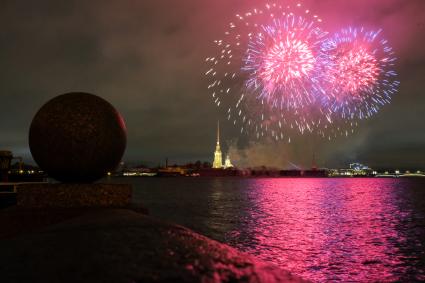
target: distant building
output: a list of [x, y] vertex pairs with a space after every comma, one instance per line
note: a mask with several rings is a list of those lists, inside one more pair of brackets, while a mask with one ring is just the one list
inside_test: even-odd
[[231, 156], [227, 155], [226, 158], [224, 165], [223, 164], [223, 157], [222, 152], [220, 146], [220, 132], [219, 123], [218, 121], [217, 128], [217, 139], [216, 148], [214, 154], [214, 159], [212, 168], [215, 169], [226, 169], [235, 167], [231, 164], [230, 157]]
[[222, 154], [220, 146], [220, 134], [219, 123], [218, 121], [217, 128], [217, 139], [216, 148], [214, 154], [213, 168], [215, 169], [219, 169], [223, 168], [222, 158]]
[[332, 177], [367, 177], [374, 176], [378, 173], [372, 169], [367, 166], [360, 163], [351, 163], [347, 169], [332, 169], [330, 173], [331, 178]]
[[159, 175], [157, 176], [167, 177], [171, 177], [184, 176], [188, 174], [188, 170], [184, 168], [177, 166], [171, 166], [173, 167], [159, 168], [157, 174]]
[[230, 159], [229, 155], [227, 155], [226, 158], [224, 166], [225, 169], [232, 168], [234, 167], [231, 162]]
[[349, 165], [350, 169], [357, 171], [365, 170], [369, 170], [371, 169], [367, 166], [360, 163], [352, 163], [350, 164]]

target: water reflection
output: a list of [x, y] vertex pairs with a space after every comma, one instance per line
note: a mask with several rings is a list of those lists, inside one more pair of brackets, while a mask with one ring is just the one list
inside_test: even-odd
[[[400, 210], [398, 195], [394, 193], [397, 189], [397, 183], [382, 179], [257, 179], [252, 181], [248, 192], [255, 201], [257, 209], [251, 210], [252, 222], [250, 227], [257, 243], [253, 246], [248, 246], [241, 240], [237, 246], [257, 255], [265, 260], [276, 263], [305, 278], [317, 281], [337, 280], [346, 281], [392, 281], [401, 279], [409, 266], [404, 263], [405, 255], [400, 251], [400, 247], [406, 246], [406, 235], [398, 227], [412, 214], [410, 209]], [[418, 274], [417, 279], [425, 279]]]
[[408, 282], [425, 280], [425, 180], [393, 179], [287, 179], [187, 178], [132, 179], [135, 187], [133, 200], [143, 203], [150, 211], [153, 216], [184, 225], [201, 233], [255, 255], [313, 281], [399, 281]]

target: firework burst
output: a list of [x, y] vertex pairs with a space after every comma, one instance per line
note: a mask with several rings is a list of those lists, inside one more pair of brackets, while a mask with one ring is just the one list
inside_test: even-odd
[[363, 29], [344, 29], [334, 35], [330, 35], [321, 28], [322, 20], [299, 4], [294, 6], [272, 5], [267, 4], [260, 9], [254, 9], [246, 13], [236, 15], [236, 20], [231, 23], [223, 38], [214, 41], [219, 50], [214, 56], [206, 58], [208, 68], [205, 74], [209, 79], [208, 89], [216, 105], [227, 109], [227, 119], [240, 126], [241, 133], [254, 133], [257, 138], [269, 136], [277, 140], [291, 140], [291, 135], [309, 133], [314, 133], [329, 139], [354, 132], [354, 128], [358, 126], [357, 120], [368, 118], [378, 111], [381, 106], [389, 103], [392, 95], [396, 92], [399, 82], [395, 80], [396, 74], [392, 69], [395, 61], [394, 53], [385, 40], [380, 38], [380, 31], [367, 31]]
[[311, 86], [317, 84], [319, 75], [318, 71], [324, 55], [321, 49], [326, 34], [312, 22], [308, 21], [303, 17], [289, 13], [272, 20], [271, 24], [260, 26], [259, 30], [250, 37], [247, 50], [243, 62], [242, 71], [248, 74], [246, 85], [247, 91], [256, 94], [258, 98], [266, 100], [270, 104], [281, 109], [300, 109], [314, 101], [314, 94], [311, 90]]
[[388, 42], [380, 37], [381, 30], [375, 31], [369, 31], [363, 28], [358, 29], [354, 28], [343, 29], [331, 37], [325, 45], [329, 58], [329, 62], [326, 66], [326, 76], [328, 85], [326, 95], [322, 97], [325, 102], [324, 107], [328, 107], [337, 119], [362, 119], [367, 118], [378, 112], [383, 105], [390, 103], [391, 97], [397, 90], [399, 83], [396, 79], [396, 74], [393, 70], [396, 59], [392, 48], [388, 46]]

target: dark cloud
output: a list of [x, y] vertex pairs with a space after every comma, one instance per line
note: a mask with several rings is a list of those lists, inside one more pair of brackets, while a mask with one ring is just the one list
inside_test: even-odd
[[325, 19], [325, 25], [331, 30], [338, 25], [363, 25], [377, 28], [382, 27], [395, 49], [399, 58], [397, 68], [402, 85], [391, 105], [387, 106], [375, 117], [361, 124], [356, 134], [329, 142], [305, 136], [297, 137], [289, 146], [272, 143], [249, 144], [232, 123], [225, 123], [224, 116], [212, 103], [206, 91], [203, 59], [213, 51], [211, 41], [222, 36], [223, 29], [236, 13], [258, 4], [258, 0], [177, 1], [171, 0], [147, 1], [126, 0], [118, 1], [64, 1], [42, 0], [38, 1], [6, 0], [1, 4], [0, 19], [0, 148], [10, 148], [30, 161], [27, 143], [27, 133], [31, 119], [39, 107], [50, 98], [67, 91], [85, 91], [97, 94], [112, 102], [125, 116], [130, 134], [126, 160], [157, 162], [167, 156], [177, 161], [212, 158], [215, 136], [215, 124], [218, 118], [223, 120], [223, 137], [232, 143], [231, 150], [244, 165], [263, 162], [287, 167], [290, 162], [308, 167], [315, 151], [322, 166], [333, 167], [357, 159], [378, 166], [404, 166], [425, 167], [425, 124], [422, 120], [425, 112], [424, 84], [425, 70], [425, 2], [421, 0], [371, 0], [365, 1], [305, 0], [306, 5]]

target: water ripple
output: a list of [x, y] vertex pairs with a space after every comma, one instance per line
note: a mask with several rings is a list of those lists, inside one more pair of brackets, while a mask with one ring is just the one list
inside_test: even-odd
[[255, 255], [303, 277], [317, 282], [330, 281], [356, 282], [425, 281], [425, 182], [421, 180], [395, 179], [235, 179], [230, 178], [202, 179], [182, 179], [136, 180], [135, 201], [140, 201], [150, 209], [152, 215], [187, 226], [209, 236], [234, 246], [241, 250]]

